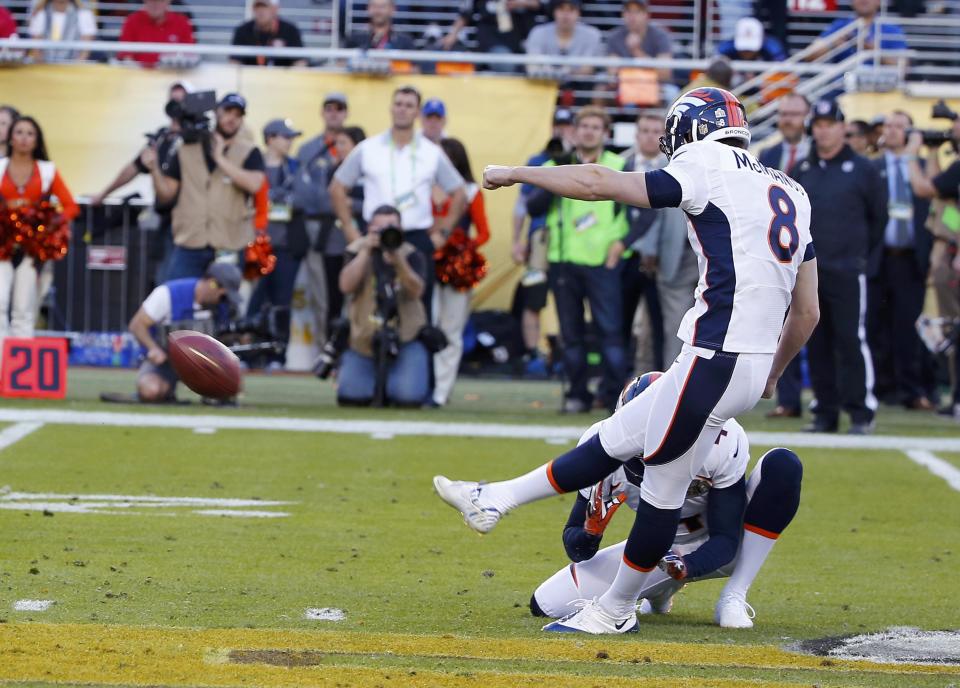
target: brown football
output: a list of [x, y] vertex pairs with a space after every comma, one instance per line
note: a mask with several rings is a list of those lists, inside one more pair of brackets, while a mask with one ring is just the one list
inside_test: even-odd
[[230, 398], [237, 395], [241, 386], [241, 372], [239, 359], [223, 343], [203, 333], [189, 330], [181, 330], [170, 333], [168, 340], [168, 353], [170, 361], [178, 377], [193, 391], [202, 396], [218, 399]]

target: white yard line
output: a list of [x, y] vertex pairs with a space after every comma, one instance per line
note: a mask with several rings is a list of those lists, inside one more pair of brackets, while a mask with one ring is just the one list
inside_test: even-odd
[[[563, 426], [417, 421], [306, 419], [274, 417], [101, 412], [0, 408], [0, 422], [38, 425], [43, 423], [92, 426], [179, 428], [191, 430], [200, 427], [222, 430], [257, 430], [359, 434], [371, 436], [410, 436], [477, 437], [575, 442], [585, 430], [585, 426]], [[760, 446], [776, 446], [863, 450], [867, 449], [905, 451], [909, 449], [960, 452], [960, 438], [895, 436], [854, 436], [826, 434], [749, 432], [751, 443]], [[13, 430], [8, 428], [0, 436]]]
[[957, 491], [960, 491], [960, 470], [952, 464], [940, 458], [928, 451], [922, 450], [909, 450], [904, 452], [914, 462], [926, 468], [935, 475], [945, 480], [950, 487]]
[[7, 448], [42, 427], [43, 423], [39, 422], [25, 421], [21, 421], [0, 431], [0, 450]]

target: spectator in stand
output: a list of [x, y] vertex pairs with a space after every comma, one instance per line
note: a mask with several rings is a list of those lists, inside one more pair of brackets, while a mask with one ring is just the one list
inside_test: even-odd
[[[297, 26], [280, 18], [278, 14], [279, 0], [253, 0], [253, 18], [234, 29], [232, 44], [239, 46], [256, 46], [276, 48], [285, 47], [303, 47], [300, 31]], [[274, 66], [307, 66], [307, 59], [258, 56], [232, 56], [230, 62], [247, 65]]]
[[393, 30], [392, 24], [395, 7], [393, 0], [369, 0], [367, 7], [369, 22], [369, 27], [367, 31], [354, 32], [346, 40], [345, 47], [350, 48], [386, 50], [390, 49], [399, 50], [415, 50], [415, 45], [411, 37]]
[[[306, 242], [303, 214], [294, 207], [294, 182], [298, 172], [297, 161], [289, 155], [294, 139], [303, 133], [292, 128], [289, 120], [273, 119], [263, 129], [265, 147], [264, 158], [264, 171], [269, 187], [269, 215], [268, 232], [277, 261], [272, 272], [258, 279], [247, 306], [247, 316], [257, 316], [266, 305], [290, 308], [296, 280], [302, 256], [301, 251]], [[283, 356], [276, 356], [269, 363], [270, 368], [283, 368]], [[290, 337], [288, 331], [280, 334], [284, 342]]]
[[16, 21], [8, 9], [4, 6], [0, 5], [0, 38], [7, 38], [16, 37], [18, 29]]
[[19, 111], [11, 105], [2, 105], [0, 108], [0, 159], [7, 157], [9, 154], [7, 143], [10, 126], [20, 115]]
[[814, 144], [808, 158], [795, 167], [793, 178], [807, 190], [811, 205], [811, 234], [816, 245], [821, 318], [808, 343], [807, 350], [815, 401], [813, 409], [814, 422], [803, 430], [813, 432], [837, 432], [841, 407], [850, 414], [849, 434], [867, 434], [873, 431], [877, 401], [873, 394], [874, 376], [871, 356], [865, 334], [866, 300], [866, 271], [869, 256], [881, 242], [887, 221], [886, 197], [887, 189], [873, 165], [845, 144], [844, 114], [835, 100], [820, 100], [814, 106], [812, 112], [812, 133]]
[[[188, 44], [195, 43], [192, 24], [186, 16], [169, 10], [171, 0], [143, 0], [143, 8], [129, 15], [123, 23], [120, 38], [120, 42], [155, 43]], [[161, 59], [158, 53], [139, 53], [119, 53], [118, 59], [131, 59], [145, 66], [154, 66]]]
[[[463, 332], [470, 314], [470, 303], [472, 290], [460, 290], [448, 285], [439, 285], [434, 291], [434, 301], [433, 305], [434, 321], [447, 338], [447, 346], [435, 354], [433, 362], [435, 382], [431, 406], [441, 407], [448, 403], [457, 374], [463, 350]], [[471, 225], [476, 229], [476, 247], [483, 246], [489, 239], [489, 230], [482, 191], [473, 177], [466, 149], [458, 139], [446, 138], [441, 141], [441, 148], [466, 183], [465, 192], [469, 207], [456, 222], [450, 240], [458, 239], [457, 235], [469, 236]]]
[[[50, 195], [62, 208], [62, 213], [69, 222], [79, 214], [79, 209], [54, 164], [49, 160], [42, 131], [38, 123], [32, 117], [20, 116], [10, 125], [6, 141], [8, 157], [0, 159], [0, 202], [8, 207], [35, 206]], [[0, 340], [9, 334], [14, 337], [33, 337], [38, 309], [37, 304], [39, 288], [38, 261], [18, 248], [20, 259], [16, 267], [11, 259], [0, 261]]]
[[[847, 40], [852, 34], [846, 34], [846, 38], [839, 38], [836, 34], [858, 20], [863, 23], [865, 32], [863, 44], [864, 51], [874, 51], [877, 38], [877, 25], [875, 20], [880, 8], [881, 0], [853, 0], [852, 4], [855, 16], [836, 19], [822, 32], [816, 41], [809, 59], [815, 60], [825, 55], [842, 41]], [[904, 50], [908, 48], [903, 30], [895, 24], [885, 22], [880, 27], [880, 50]], [[830, 59], [834, 62], [842, 62], [855, 54], [855, 47], [849, 47], [840, 51]], [[884, 61], [896, 62], [893, 58]], [[857, 36], [855, 31], [852, 35]]]
[[421, 112], [421, 129], [424, 136], [429, 140], [439, 145], [444, 137], [444, 130], [446, 123], [446, 112], [445, 105], [442, 100], [436, 99], [430, 99], [425, 102]]
[[[571, 385], [562, 406], [565, 413], [588, 412], [593, 406], [594, 396], [588, 389], [588, 377], [584, 302], [589, 302], [593, 323], [598, 331], [603, 359], [603, 379], [596, 401], [612, 412], [627, 375], [622, 326], [621, 258], [627, 245], [628, 226], [625, 209], [612, 201], [583, 201], [557, 197], [539, 188], [527, 199], [530, 213], [546, 213], [549, 232], [549, 282], [555, 298], [563, 346], [564, 368]], [[605, 110], [593, 106], [581, 108], [575, 119], [575, 150], [560, 163], [595, 163], [619, 171], [623, 169], [626, 160], [603, 148], [611, 121]], [[550, 159], [543, 166], [556, 166], [558, 162]]]
[[870, 125], [864, 120], [857, 119], [851, 121], [846, 124], [845, 136], [847, 144], [859, 155], [866, 157], [872, 157], [869, 138]]
[[936, 407], [927, 397], [922, 380], [923, 345], [914, 326], [923, 310], [933, 237], [925, 226], [930, 204], [928, 200], [917, 197], [911, 190], [909, 157], [906, 153], [907, 132], [914, 125], [911, 116], [903, 111], [894, 111], [885, 120], [882, 141], [884, 152], [873, 163], [888, 188], [888, 219], [882, 243], [872, 255], [868, 269], [869, 282], [868, 305], [868, 334], [877, 372], [878, 394], [884, 399], [881, 383], [889, 389], [891, 400], [909, 409], [929, 411]]
[[[539, 349], [541, 336], [540, 323], [540, 314], [546, 304], [548, 292], [547, 277], [547, 244], [546, 213], [534, 215], [528, 213], [527, 200], [537, 187], [523, 184], [514, 209], [512, 257], [516, 264], [527, 266], [523, 275], [517, 286], [513, 301], [512, 313], [521, 326], [525, 351], [524, 356], [525, 372], [534, 375], [546, 375], [546, 367]], [[526, 164], [530, 166], [539, 166], [552, 159], [560, 159], [573, 148], [574, 115], [568, 108], [559, 108], [554, 113], [551, 137], [543, 151], [529, 158]], [[529, 214], [530, 221], [526, 243], [522, 238], [524, 224]]]
[[319, 343], [326, 341], [330, 322], [340, 311], [329, 308], [332, 303], [342, 304], [337, 279], [326, 270], [328, 252], [341, 255], [347, 242], [342, 229], [338, 226], [328, 188], [333, 175], [334, 166], [343, 156], [337, 145], [337, 138], [342, 130], [349, 111], [347, 98], [343, 93], [333, 92], [324, 96], [321, 112], [325, 131], [300, 146], [298, 153], [298, 172], [294, 186], [294, 206], [304, 213], [307, 242], [304, 265], [307, 282], [307, 301], [314, 317], [314, 338]]
[[[669, 32], [665, 29], [651, 22], [647, 0], [627, 0], [623, 3], [622, 12], [623, 26], [610, 31], [606, 37], [606, 47], [609, 55], [624, 58], [645, 58], [670, 59], [673, 54], [673, 42]], [[662, 85], [671, 83], [672, 77], [670, 68], [662, 68], [658, 70], [658, 79]], [[667, 100], [676, 94], [671, 93]]]
[[[334, 226], [323, 250], [324, 269], [327, 281], [328, 311], [331, 321], [342, 315], [343, 295], [338, 286], [339, 275], [343, 265], [346, 242], [338, 221]], [[338, 167], [354, 148], [366, 138], [364, 130], [356, 126], [347, 126], [338, 132], [335, 139], [337, 154], [331, 176], [335, 173]], [[362, 215], [363, 207], [363, 185], [358, 183], [348, 191], [353, 219], [362, 232], [366, 230]]]
[[744, 17], [737, 21], [733, 40], [728, 40], [717, 45], [716, 53], [725, 56], [734, 61], [762, 61], [777, 62], [785, 60], [787, 56], [783, 47], [777, 39], [765, 34], [763, 25], [758, 19], [751, 17]]
[[[793, 92], [783, 96], [778, 103], [778, 116], [777, 127], [781, 135], [781, 141], [763, 150], [757, 158], [763, 165], [791, 174], [797, 163], [809, 157], [811, 142], [806, 132], [806, 119], [810, 110], [810, 105], [807, 99], [801, 94]], [[783, 417], [799, 418], [802, 414], [802, 377], [801, 360], [798, 355], [787, 366], [777, 385], [777, 406], [765, 415], [770, 418]]]
[[[958, 251], [957, 238], [960, 231], [960, 209], [957, 204], [960, 193], [960, 160], [954, 160], [946, 170], [942, 170], [939, 158], [940, 146], [928, 146], [925, 167], [921, 166], [919, 155], [924, 142], [921, 132], [914, 132], [909, 135], [906, 151], [911, 188], [916, 197], [933, 200], [927, 225], [934, 237], [934, 244], [931, 252], [929, 273], [935, 294], [940, 317], [951, 319], [960, 318], [960, 291], [957, 287], [958, 275], [960, 268], [956, 258]], [[937, 412], [960, 421], [960, 357], [953, 351], [953, 387], [951, 401]], [[953, 120], [949, 144], [955, 148], [960, 145], [960, 118]]]
[[242, 251], [253, 238], [253, 199], [265, 182], [263, 157], [245, 126], [246, 100], [238, 94], [232, 92], [222, 99], [216, 108], [216, 126], [207, 144], [201, 141], [183, 143], [165, 166], [159, 165], [154, 151], [150, 150], [141, 155], [141, 160], [151, 173], [160, 203], [175, 201], [172, 211], [172, 233], [175, 246], [167, 274], [167, 280], [201, 276], [220, 250]]
[[[96, 38], [97, 28], [95, 17], [91, 11], [80, 6], [78, 0], [41, 0], [34, 9], [29, 26], [29, 34], [31, 38], [55, 41], [91, 41]], [[64, 62], [88, 59], [89, 54], [88, 50], [32, 50], [31, 55], [35, 60], [47, 62]]]
[[680, 90], [684, 93], [690, 90], [710, 87], [730, 90], [734, 74], [729, 58], [721, 55], [716, 55], [711, 61], [706, 71], [699, 74], [689, 83]]
[[[446, 50], [452, 50], [458, 46], [460, 31], [471, 25], [475, 27], [478, 52], [488, 54], [523, 53], [523, 43], [533, 26], [542, 6], [542, 0], [462, 0], [458, 16], [441, 42], [441, 47]], [[514, 71], [514, 66], [493, 64], [490, 71], [510, 72]]]
[[[386, 204], [400, 210], [406, 241], [416, 246], [423, 256], [425, 265], [432, 265], [434, 249], [441, 246], [466, 208], [463, 180], [439, 147], [414, 130], [414, 125], [420, 112], [421, 98], [419, 91], [409, 85], [394, 91], [390, 108], [392, 125], [388, 131], [367, 139], [355, 148], [338, 169], [329, 187], [333, 208], [350, 243], [361, 236], [352, 215], [349, 190], [362, 180], [364, 188], [364, 219], [368, 222], [377, 208]], [[452, 197], [449, 216], [435, 221], [431, 194], [435, 185]], [[433, 273], [430, 269], [424, 278], [423, 299], [428, 315], [432, 304]]]
[[[594, 27], [580, 21], [581, 0], [559, 0], [553, 4], [553, 15], [554, 21], [536, 26], [531, 31], [526, 43], [526, 54], [565, 57], [598, 57], [604, 55], [603, 38], [601, 32]], [[528, 65], [527, 70], [531, 77], [550, 76], [557, 76], [565, 80], [575, 81], [576, 77], [589, 76], [596, 70], [589, 66], [574, 67], [546, 68], [540, 65]]]

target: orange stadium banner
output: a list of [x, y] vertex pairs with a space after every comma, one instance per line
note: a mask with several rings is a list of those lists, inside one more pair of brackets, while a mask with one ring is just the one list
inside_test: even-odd
[[[51, 156], [75, 195], [91, 194], [103, 188], [145, 143], [144, 134], [163, 125], [167, 88], [176, 81], [186, 80], [197, 90], [214, 89], [219, 95], [236, 90], [248, 99], [247, 123], [260, 143], [263, 124], [274, 118], [291, 118], [307, 139], [323, 129], [319, 113], [323, 94], [336, 90], [347, 94], [350, 105], [348, 124], [362, 126], [369, 136], [389, 127], [389, 97], [395, 87], [411, 83], [427, 98], [441, 98], [446, 104], [448, 116], [447, 135], [462, 139], [468, 150], [477, 179], [486, 164], [522, 164], [529, 156], [541, 150], [549, 137], [556, 85], [516, 78], [465, 74], [454, 76], [418, 75], [375, 76], [325, 73], [317, 70], [223, 65], [207, 65], [185, 72], [142, 69], [138, 67], [103, 65], [37, 65], [0, 68], [0, 90], [3, 101], [40, 120]], [[484, 248], [491, 270], [474, 295], [474, 308], [507, 308], [520, 272], [510, 258], [512, 225], [511, 217], [518, 190], [511, 189], [487, 195], [486, 205], [491, 227], [491, 242]]]

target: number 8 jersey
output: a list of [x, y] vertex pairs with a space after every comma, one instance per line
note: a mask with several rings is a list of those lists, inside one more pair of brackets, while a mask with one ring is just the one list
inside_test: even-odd
[[765, 167], [749, 152], [717, 141], [688, 142], [676, 151], [667, 167], [644, 175], [652, 208], [680, 207], [688, 217], [688, 239], [698, 258], [699, 276], [694, 305], [686, 314], [677, 333], [681, 340], [696, 347], [742, 353], [775, 353], [800, 265], [815, 256], [810, 231], [810, 202], [803, 187], [780, 171]]

